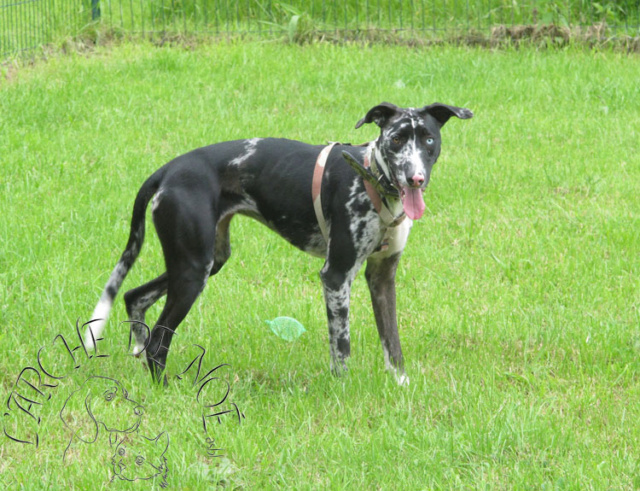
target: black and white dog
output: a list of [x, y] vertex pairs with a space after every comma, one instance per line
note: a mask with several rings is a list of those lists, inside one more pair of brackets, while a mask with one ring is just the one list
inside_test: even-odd
[[[136, 344], [134, 354], [145, 352], [153, 380], [160, 380], [174, 332], [185, 317], [210, 277], [219, 271], [230, 256], [229, 228], [232, 217], [238, 213], [255, 218], [303, 251], [326, 259], [320, 273], [323, 285], [328, 319], [331, 366], [333, 373], [345, 370], [350, 351], [349, 308], [352, 281], [366, 259], [366, 276], [387, 369], [393, 370], [399, 383], [407, 383], [396, 319], [395, 272], [414, 220], [422, 216], [425, 208], [422, 193], [429, 181], [431, 171], [441, 151], [441, 127], [453, 116], [463, 119], [472, 118], [471, 110], [437, 103], [417, 109], [383, 103], [372, 108], [355, 128], [374, 121], [382, 130], [376, 141], [360, 146], [335, 144], [325, 147], [282, 139], [260, 138], [219, 143], [192, 151], [173, 160], [151, 175], [142, 186], [135, 200], [128, 244], [108, 281], [87, 329], [85, 344], [91, 348], [100, 337], [115, 297], [141, 249], [145, 232], [145, 210], [153, 197], [152, 216], [165, 258], [166, 272], [155, 279], [126, 293], [124, 297]], [[168, 299], [154, 328], [149, 332], [144, 323], [146, 310], [166, 293]]]

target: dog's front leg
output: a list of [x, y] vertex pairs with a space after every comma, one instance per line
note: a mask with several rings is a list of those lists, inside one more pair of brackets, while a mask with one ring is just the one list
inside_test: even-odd
[[331, 363], [331, 371], [337, 375], [347, 371], [347, 360], [350, 354], [349, 310], [351, 285], [358, 268], [354, 265], [350, 268], [344, 268], [328, 259], [320, 273], [323, 284], [328, 320]]
[[395, 275], [401, 253], [397, 253], [389, 257], [381, 258], [368, 258], [365, 274], [371, 296], [373, 309], [384, 355], [386, 368], [394, 372], [398, 384], [403, 385], [409, 384], [409, 380], [404, 371], [404, 362], [400, 342], [397, 323], [396, 308]]

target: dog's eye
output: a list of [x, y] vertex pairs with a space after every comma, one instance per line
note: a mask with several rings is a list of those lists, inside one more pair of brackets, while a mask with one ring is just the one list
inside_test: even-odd
[[396, 136], [392, 138], [392, 142], [397, 145], [399, 145], [401, 142], [401, 138]]
[[140, 466], [141, 465], [144, 463], [144, 458], [140, 456], [138, 456], [135, 461], [136, 465]]
[[105, 394], [105, 400], [108, 401], [112, 401], [114, 399], [115, 395], [112, 393], [109, 393]]
[[124, 456], [125, 454], [125, 450], [124, 448], [120, 448], [118, 451], [118, 453], [120, 456]]
[[434, 143], [434, 139], [432, 138], [427, 138], [426, 140], [426, 144], [429, 145], [433, 145]]

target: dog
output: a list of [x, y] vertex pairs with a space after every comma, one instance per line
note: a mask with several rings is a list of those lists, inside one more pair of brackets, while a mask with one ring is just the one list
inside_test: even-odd
[[[376, 140], [360, 146], [333, 144], [324, 147], [286, 139], [260, 138], [223, 142], [194, 150], [167, 163], [145, 181], [135, 199], [128, 242], [103, 291], [85, 334], [85, 345], [91, 349], [100, 337], [115, 297], [140, 251], [145, 236], [145, 210], [152, 199], [152, 216], [164, 255], [166, 272], [149, 282], [127, 292], [124, 298], [135, 341], [134, 355], [146, 352], [146, 360], [154, 381], [160, 381], [173, 335], [202, 291], [209, 277], [218, 273], [230, 256], [229, 226], [234, 214], [241, 214], [257, 219], [301, 250], [325, 259], [320, 275], [323, 286], [328, 320], [331, 372], [338, 374], [345, 371], [350, 353], [349, 307], [351, 284], [366, 260], [366, 276], [386, 367], [394, 373], [399, 384], [408, 384], [399, 337], [396, 316], [395, 272], [413, 222], [423, 215], [425, 206], [422, 194], [441, 151], [441, 129], [452, 116], [466, 120], [474, 115], [469, 109], [436, 103], [420, 108], [403, 108], [384, 102], [370, 109], [355, 128], [374, 122], [381, 130]], [[145, 324], [145, 311], [166, 293], [166, 303], [152, 331]]]
[[[136, 431], [140, 425], [144, 410], [143, 406], [129, 398], [129, 394], [119, 381], [104, 376], [91, 376], [75, 391], [67, 398], [60, 412], [60, 417], [64, 425], [71, 431], [72, 435], [63, 455], [64, 460], [73, 442], [95, 443], [99, 437], [101, 429], [107, 432], [111, 439], [119, 433], [131, 433]], [[80, 408], [79, 414], [76, 414], [76, 406]]]
[[169, 437], [166, 432], [162, 432], [153, 439], [140, 434], [128, 434], [116, 442], [116, 446], [111, 461], [113, 473], [110, 483], [118, 479], [131, 482], [141, 480], [161, 479], [160, 487], [165, 489], [168, 485], [167, 481], [168, 467], [166, 455], [169, 445]]

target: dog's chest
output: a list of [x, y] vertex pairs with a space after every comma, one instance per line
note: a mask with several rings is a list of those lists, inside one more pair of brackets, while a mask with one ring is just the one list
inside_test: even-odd
[[349, 225], [349, 237], [353, 244], [355, 250], [358, 257], [364, 257], [368, 256], [377, 250], [380, 246], [386, 230], [378, 214], [373, 207], [370, 199], [365, 191], [361, 181], [357, 180], [352, 185], [349, 198], [346, 203], [345, 210]]
[[[351, 195], [347, 205], [347, 213], [349, 217], [350, 231], [358, 257], [365, 257], [373, 256], [378, 257], [386, 257], [402, 251], [406, 244], [413, 221], [405, 217], [399, 221], [389, 220], [393, 223], [385, 222], [380, 213], [375, 210], [367, 193], [360, 186], [356, 181], [351, 190]], [[403, 217], [403, 208], [400, 200], [385, 200], [383, 206], [387, 208], [384, 217]]]

